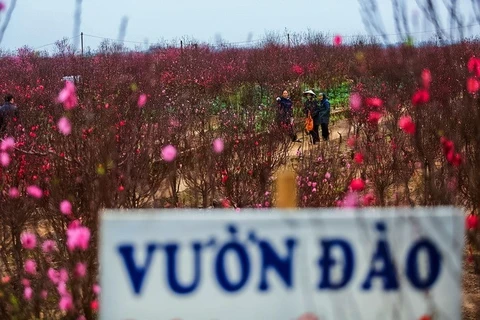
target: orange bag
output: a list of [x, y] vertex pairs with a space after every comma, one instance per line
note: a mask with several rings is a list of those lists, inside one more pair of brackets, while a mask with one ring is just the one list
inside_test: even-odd
[[314, 124], [313, 119], [309, 110], [308, 115], [308, 116], [305, 120], [305, 130], [308, 132], [312, 131], [314, 127]]

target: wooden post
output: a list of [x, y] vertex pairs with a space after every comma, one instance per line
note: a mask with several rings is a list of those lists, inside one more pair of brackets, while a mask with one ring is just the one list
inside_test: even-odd
[[277, 188], [276, 201], [276, 208], [297, 208], [297, 187], [296, 176], [293, 171], [284, 171], [279, 174], [277, 178], [277, 182], [276, 186]]

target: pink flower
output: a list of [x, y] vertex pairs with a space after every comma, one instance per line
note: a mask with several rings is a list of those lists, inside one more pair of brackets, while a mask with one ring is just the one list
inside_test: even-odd
[[63, 200], [60, 204], [60, 209], [61, 213], [65, 215], [69, 215], [72, 214], [72, 207], [71, 203], [67, 200]]
[[90, 231], [87, 227], [81, 226], [74, 228], [69, 228], [67, 231], [67, 247], [68, 247], [70, 251], [72, 251], [76, 249], [85, 250], [88, 248], [90, 237]]
[[36, 271], [37, 266], [35, 261], [31, 259], [29, 259], [25, 261], [24, 265], [24, 269], [26, 273], [30, 274], [35, 275], [37, 270]]
[[49, 268], [47, 272], [47, 275], [50, 280], [53, 284], [58, 284], [60, 280], [60, 276], [58, 271], [52, 268]]
[[138, 103], [137, 104], [139, 108], [140, 106], [140, 108], [144, 106], [145, 106], [146, 102], [147, 102], [147, 98], [146, 94], [141, 94], [138, 99]]
[[168, 162], [172, 162], [176, 157], [177, 155], [177, 151], [175, 147], [171, 145], [168, 145], [164, 147], [163, 146], [161, 154], [162, 158], [163, 159]]
[[430, 95], [427, 89], [418, 89], [414, 94], [412, 97], [412, 104], [415, 106], [428, 103], [430, 100]]
[[99, 285], [98, 284], [94, 284], [96, 285], [93, 285], [92, 289], [94, 293], [98, 295], [101, 291], [101, 289]]
[[371, 97], [373, 98], [368, 98], [366, 99], [366, 103], [367, 105], [378, 109], [383, 107], [383, 102], [380, 98], [376, 97]]
[[36, 246], [36, 237], [33, 233], [25, 232], [21, 234], [21, 243], [23, 247], [24, 248], [30, 250], [35, 248]]
[[78, 262], [75, 267], [75, 275], [80, 278], [81, 278], [85, 277], [86, 273], [86, 264], [84, 263]]
[[1, 278], [1, 282], [4, 284], [9, 283], [11, 279], [11, 277], [9, 276], [4, 276]]
[[340, 35], [336, 35], [333, 39], [333, 44], [336, 46], [340, 46], [342, 43], [342, 37]]
[[7, 152], [9, 152], [13, 150], [15, 145], [15, 142], [13, 138], [11, 137], [7, 137], [1, 142], [0, 147], [0, 151]]
[[27, 301], [31, 300], [33, 293], [33, 292], [32, 288], [28, 286], [24, 290], [24, 297]]
[[70, 295], [66, 295], [62, 296], [59, 303], [59, 307], [61, 311], [68, 311], [72, 309], [73, 307], [72, 299]]
[[62, 89], [58, 96], [57, 100], [59, 103], [63, 103], [65, 109], [68, 110], [73, 108], [77, 105], [78, 101], [77, 99], [75, 86], [71, 81], [67, 81], [66, 80], [64, 89]]
[[68, 118], [64, 117], [61, 117], [57, 124], [59, 129], [59, 132], [66, 136], [69, 135], [70, 135], [72, 128], [71, 124]]
[[415, 133], [416, 129], [416, 127], [410, 116], [402, 116], [399, 120], [398, 124], [399, 128], [403, 130], [405, 133], [413, 135]]
[[48, 294], [47, 290], [42, 290], [40, 295], [43, 300], [47, 299], [48, 295]]
[[467, 90], [470, 94], [474, 94], [478, 92], [480, 88], [480, 84], [478, 80], [472, 77], [471, 77], [467, 79]]
[[85, 316], [82, 315], [78, 317], [77, 320], [86, 320]]
[[354, 147], [356, 142], [356, 137], [354, 136], [350, 136], [352, 137], [349, 137], [347, 141], [347, 145], [350, 147]]
[[18, 198], [20, 194], [19, 195], [19, 190], [15, 187], [11, 187], [9, 190], [9, 197], [12, 198]]
[[59, 281], [61, 282], [65, 282], [65, 283], [67, 282], [69, 278], [68, 272], [65, 268], [61, 268], [63, 269], [60, 269], [59, 274]]
[[215, 153], [221, 153], [223, 151], [224, 147], [224, 143], [222, 139], [218, 138], [213, 141], [213, 149]]
[[368, 118], [368, 122], [376, 126], [382, 117], [382, 113], [378, 112], [370, 112]]
[[364, 157], [362, 153], [358, 152], [354, 155], [354, 161], [359, 164], [362, 164], [364, 161]]
[[328, 171], [325, 175], [325, 179], [327, 179], [327, 180], [331, 178], [331, 175]]
[[468, 62], [467, 65], [468, 69], [470, 73], [475, 73], [476, 76], [480, 76], [480, 59], [479, 59], [475, 57], [471, 57]]
[[363, 198], [363, 205], [366, 206], [370, 206], [374, 204], [375, 202], [375, 196], [371, 193], [367, 193]]
[[292, 72], [299, 76], [303, 74], [304, 72], [304, 70], [300, 65], [296, 64], [292, 66]]
[[38, 199], [42, 198], [43, 194], [43, 192], [38, 186], [32, 185], [27, 187], [27, 194], [34, 198]]
[[0, 1], [0, 12], [4, 10], [6, 6], [5, 5], [3, 1]]
[[0, 164], [4, 167], [8, 167], [8, 166], [10, 163], [11, 159], [9, 154], [5, 152], [1, 152], [0, 155]]
[[68, 295], [69, 293], [67, 289], [66, 282], [61, 282], [61, 280], [58, 284], [57, 289], [58, 293], [62, 296]]
[[30, 280], [24, 278], [21, 282], [24, 287], [28, 287], [31, 286]]
[[57, 250], [56, 242], [52, 240], [47, 240], [43, 242], [42, 247], [42, 251], [45, 253], [50, 253]]
[[365, 187], [365, 183], [362, 179], [358, 178], [357, 179], [353, 179], [350, 184], [350, 188], [354, 191], [362, 191]]
[[361, 109], [362, 99], [359, 93], [354, 93], [350, 95], [350, 106], [353, 111], [358, 111]]
[[98, 311], [99, 307], [99, 304], [98, 300], [95, 300], [91, 302], [91, 309], [94, 311]]
[[358, 207], [359, 203], [359, 198], [357, 193], [355, 192], [348, 192], [347, 194], [341, 203], [341, 206], [347, 208], [353, 208]]
[[429, 69], [423, 69], [421, 74], [422, 84], [425, 89], [428, 89], [430, 86], [432, 80], [431, 73]]

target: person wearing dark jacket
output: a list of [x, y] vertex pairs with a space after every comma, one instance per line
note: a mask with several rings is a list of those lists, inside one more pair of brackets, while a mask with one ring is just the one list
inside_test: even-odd
[[278, 107], [277, 120], [279, 124], [282, 128], [285, 128], [294, 143], [297, 140], [296, 134], [294, 130], [293, 119], [293, 102], [290, 100], [288, 91], [284, 90], [281, 97], [277, 97], [276, 99]]
[[304, 94], [307, 98], [307, 99], [304, 104], [304, 112], [306, 117], [308, 117], [309, 112], [313, 119], [314, 127], [313, 125], [313, 130], [308, 133], [312, 136], [313, 144], [315, 144], [320, 141], [319, 136], [318, 130], [320, 125], [320, 120], [319, 105], [315, 98], [315, 94], [312, 90], [308, 90], [304, 92]]
[[19, 116], [18, 108], [17, 107], [14, 103], [14, 98], [11, 94], [7, 94], [4, 99], [5, 103], [1, 106], [0, 107], [0, 131], [3, 132], [5, 131], [9, 122], [9, 121], [14, 120], [14, 121], [18, 120]]
[[319, 122], [321, 127], [322, 135], [322, 136], [325, 141], [329, 140], [329, 130], [328, 128], [330, 116], [330, 104], [327, 97], [323, 92], [319, 96], [320, 100], [319, 111]]

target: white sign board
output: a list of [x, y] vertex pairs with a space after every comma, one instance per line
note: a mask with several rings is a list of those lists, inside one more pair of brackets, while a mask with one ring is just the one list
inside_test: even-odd
[[461, 280], [464, 221], [460, 209], [448, 207], [435, 208], [393, 208], [364, 210], [342, 209], [284, 211], [280, 210], [235, 212], [226, 210], [210, 211], [185, 210], [181, 211], [153, 210], [149, 211], [108, 211], [102, 215], [100, 249], [101, 288], [101, 320], [271, 320], [296, 320], [309, 313], [322, 320], [366, 320], [379, 319], [416, 320], [425, 315], [435, 315], [434, 319], [461, 319]]

